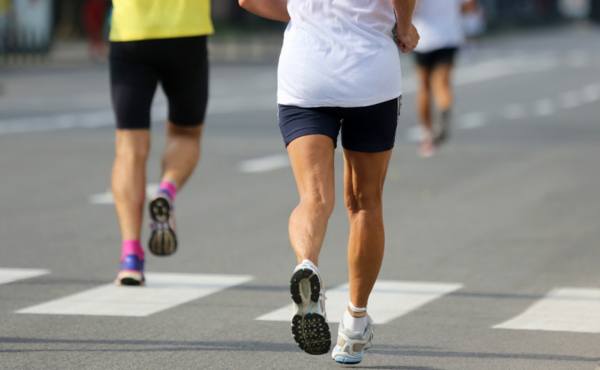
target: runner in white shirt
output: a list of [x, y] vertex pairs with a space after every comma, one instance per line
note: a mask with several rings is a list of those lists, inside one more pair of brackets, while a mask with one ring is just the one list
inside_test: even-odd
[[[418, 30], [421, 37], [419, 44], [414, 51], [417, 67], [417, 74], [420, 84], [417, 99], [417, 110], [423, 129], [423, 136], [421, 140], [419, 152], [421, 156], [428, 157], [434, 154], [437, 145], [441, 143], [448, 138], [451, 111], [453, 100], [451, 85], [451, 76], [455, 57], [459, 48], [464, 42], [464, 36], [462, 28], [462, 13], [471, 12], [477, 9], [477, 4], [475, 0], [417, 0], [413, 23]], [[432, 95], [438, 108], [441, 112], [441, 121], [437, 130], [433, 125], [431, 101]]]
[[[337, 345], [331, 354], [335, 361], [342, 363], [358, 363], [373, 341], [373, 324], [366, 312], [367, 302], [383, 261], [384, 237], [382, 209], [382, 194], [385, 177], [394, 144], [402, 91], [400, 63], [397, 48], [409, 53], [417, 44], [419, 37], [411, 22], [416, 0], [244, 0], [239, 0], [241, 6], [263, 17], [288, 22], [278, 72], [279, 125], [290, 157], [300, 196], [300, 203], [290, 217], [289, 229], [290, 239], [299, 263], [292, 276], [290, 290], [295, 305], [292, 327], [293, 336], [301, 349], [311, 354], [328, 354], [331, 344], [331, 337], [325, 312], [324, 287], [317, 268], [319, 254], [334, 205], [334, 154], [340, 128], [344, 151], [345, 197], [350, 223], [348, 254], [350, 277], [350, 302], [339, 328]], [[395, 27], [397, 34], [396, 40], [391, 32]]]

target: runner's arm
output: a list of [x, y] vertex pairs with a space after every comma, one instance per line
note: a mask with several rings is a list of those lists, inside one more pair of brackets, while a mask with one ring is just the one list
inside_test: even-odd
[[397, 31], [396, 40], [398, 46], [404, 54], [414, 49], [417, 45], [420, 37], [416, 29], [412, 23], [412, 18], [415, 7], [416, 0], [390, 0], [393, 6], [397, 17], [396, 30]]
[[239, 5], [243, 8], [259, 16], [270, 19], [278, 21], [286, 22], [286, 23], [290, 21], [290, 17], [287, 8], [287, 0], [239, 0]]

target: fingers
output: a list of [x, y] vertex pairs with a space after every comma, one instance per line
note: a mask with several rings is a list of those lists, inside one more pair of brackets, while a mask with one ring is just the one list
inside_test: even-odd
[[416, 47], [417, 43], [412, 40], [408, 39], [401, 41], [398, 44], [398, 46], [403, 53], [407, 53], [411, 51]]
[[411, 25], [411, 27], [406, 35], [402, 36], [395, 36], [394, 39], [397, 45], [403, 53], [407, 53], [415, 49], [418, 44], [420, 37], [414, 25]]

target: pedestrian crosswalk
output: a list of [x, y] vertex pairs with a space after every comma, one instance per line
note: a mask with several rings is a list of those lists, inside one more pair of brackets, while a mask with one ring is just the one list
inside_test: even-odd
[[[377, 319], [377, 323], [386, 323], [402, 316], [432, 301], [461, 288], [462, 284], [433, 283], [378, 280], [369, 299], [369, 314]], [[339, 322], [341, 317], [330, 315], [333, 313], [341, 315], [347, 309], [349, 298], [349, 284], [344, 284], [326, 291], [328, 318], [330, 322]], [[291, 305], [287, 305], [281, 308], [257, 318], [257, 320], [274, 321], [289, 321], [292, 313]]]
[[600, 289], [560, 288], [551, 291], [543, 298], [534, 304], [524, 312], [516, 317], [493, 327], [499, 329], [534, 330], [593, 333], [600, 333]]
[[20, 280], [27, 279], [43, 275], [50, 273], [48, 270], [40, 269], [30, 269], [8, 268], [0, 268], [0, 284], [5, 284], [13, 282]]
[[[144, 317], [179, 306], [192, 301], [203, 298], [235, 286], [245, 284], [253, 280], [254, 276], [240, 275], [165, 273], [150, 273], [146, 274], [148, 282], [146, 287], [127, 287], [108, 284], [17, 310], [17, 314], [64, 315], [139, 317]], [[584, 288], [555, 288], [516, 316], [492, 327], [493, 329], [510, 330], [551, 331], [600, 334], [600, 289]], [[386, 324], [435, 301], [443, 302], [445, 296], [464, 288], [463, 284], [457, 283], [378, 280], [369, 301], [369, 312], [378, 324]], [[329, 322], [339, 322], [349, 300], [349, 283], [326, 290]], [[47, 275], [50, 271], [43, 269], [0, 268], [0, 285]], [[278, 321], [289, 322], [292, 310], [290, 303], [254, 318], [259, 321]]]
[[108, 316], [147, 316], [215, 293], [233, 286], [245, 283], [254, 278], [250, 276], [224, 275], [191, 274], [152, 273], [145, 274], [149, 282], [145, 288], [120, 286], [109, 284], [103, 286], [21, 310], [16, 313], [38, 314], [81, 315]]

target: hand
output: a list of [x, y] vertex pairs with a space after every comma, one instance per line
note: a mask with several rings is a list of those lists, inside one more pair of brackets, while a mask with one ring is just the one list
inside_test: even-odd
[[420, 37], [416, 28], [411, 24], [408, 31], [402, 31], [396, 23], [396, 29], [397, 33], [395, 37], [395, 41], [397, 45], [403, 53], [407, 53], [413, 50], [418, 44]]

